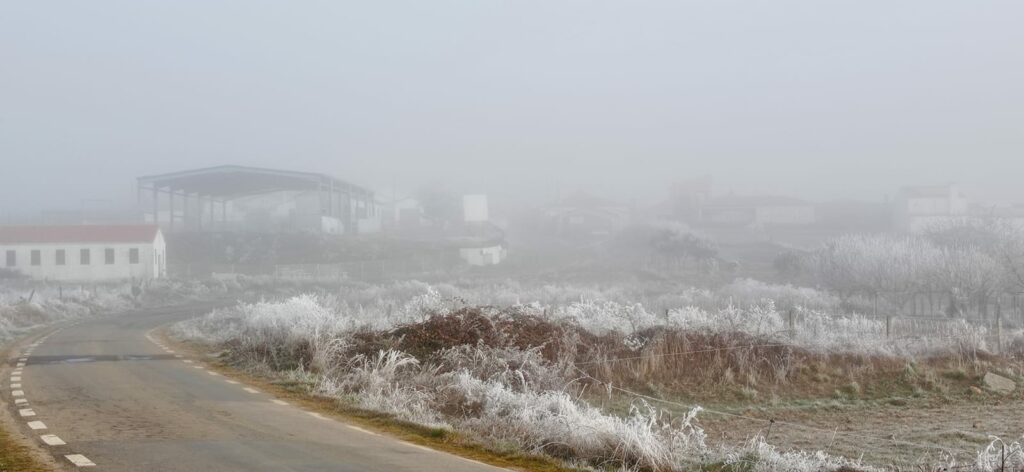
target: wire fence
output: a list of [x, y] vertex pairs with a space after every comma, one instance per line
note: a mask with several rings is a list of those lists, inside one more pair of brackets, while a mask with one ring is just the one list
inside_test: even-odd
[[462, 267], [462, 262], [457, 255], [432, 255], [400, 258], [365, 260], [329, 263], [281, 264], [208, 264], [194, 263], [169, 265], [168, 269], [170, 276], [187, 277], [210, 277], [241, 275], [250, 276], [263, 276], [291, 280], [330, 281], [351, 279], [372, 281], [398, 277], [408, 277], [420, 275], [452, 273]]

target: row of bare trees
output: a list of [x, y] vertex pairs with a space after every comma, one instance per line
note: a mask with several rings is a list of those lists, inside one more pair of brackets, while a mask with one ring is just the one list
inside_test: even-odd
[[831, 240], [818, 250], [801, 257], [800, 271], [816, 284], [829, 289], [845, 300], [854, 297], [872, 297], [897, 310], [906, 312], [909, 305], [923, 294], [944, 299], [944, 312], [950, 316], [964, 316], [972, 311], [987, 318], [991, 306], [998, 305], [1001, 295], [1024, 293], [1024, 234], [1019, 227], [1004, 222], [988, 220], [966, 220], [934, 228], [921, 234], [907, 235], [847, 235]]

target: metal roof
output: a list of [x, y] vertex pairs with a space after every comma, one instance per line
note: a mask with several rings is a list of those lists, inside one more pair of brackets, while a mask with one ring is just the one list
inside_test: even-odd
[[155, 225], [57, 225], [50, 226], [42, 225], [22, 226], [0, 226], [0, 244], [65, 243], [150, 243], [154, 241], [159, 233], [159, 227]]
[[374, 195], [371, 190], [323, 174], [231, 165], [220, 166], [156, 175], [138, 177], [139, 188], [149, 188], [170, 189], [187, 193], [218, 197], [234, 197], [287, 190], [302, 190], [332, 188], [340, 192], [368, 196]]

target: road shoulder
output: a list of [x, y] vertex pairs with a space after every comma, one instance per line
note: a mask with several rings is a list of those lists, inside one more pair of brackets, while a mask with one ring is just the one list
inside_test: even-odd
[[[59, 470], [63, 470], [52, 455], [33, 437], [26, 434], [28, 430], [26, 424], [15, 417], [15, 409], [10, 392], [9, 385], [4, 384], [1, 389], [0, 401], [4, 407], [0, 413], [0, 472], [49, 472]], [[43, 333], [53, 331], [53, 326], [26, 336], [12, 342], [0, 350], [0, 354], [4, 360], [1, 378], [6, 379], [10, 376], [12, 369], [10, 360], [17, 358], [13, 355], [18, 353], [35, 339], [42, 337]]]
[[152, 336], [178, 353], [205, 364], [209, 370], [272, 395], [312, 414], [318, 414], [331, 419], [418, 446], [431, 449], [488, 465], [512, 470], [550, 472], [577, 472], [582, 469], [569, 467], [551, 458], [512, 451], [494, 451], [457, 432], [428, 427], [396, 419], [388, 415], [351, 406], [337, 399], [312, 393], [309, 386], [248, 372], [222, 362], [215, 353], [205, 346], [177, 340], [167, 335], [164, 328], [152, 330]]

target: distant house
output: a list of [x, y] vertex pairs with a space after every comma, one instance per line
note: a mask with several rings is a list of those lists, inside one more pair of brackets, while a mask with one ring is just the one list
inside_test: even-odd
[[507, 258], [507, 250], [505, 244], [505, 234], [502, 229], [490, 222], [488, 200], [487, 195], [463, 195], [463, 223], [454, 229], [450, 240], [455, 241], [459, 248], [460, 258], [470, 266], [487, 266], [499, 264]]
[[713, 179], [709, 176], [699, 178], [679, 181], [673, 184], [671, 188], [671, 196], [667, 203], [667, 208], [662, 211], [666, 217], [691, 224], [697, 224], [701, 221], [701, 217], [704, 206], [712, 197], [713, 187]]
[[393, 200], [387, 201], [378, 201], [377, 206], [381, 209], [382, 219], [382, 227], [389, 231], [402, 231], [415, 230], [423, 226], [426, 222], [423, 209], [421, 203], [416, 199], [412, 197], [398, 197]]
[[629, 223], [630, 211], [628, 207], [611, 201], [583, 194], [576, 194], [562, 200], [556, 204], [546, 207], [543, 211], [547, 226], [557, 235], [575, 237], [603, 237], [616, 233]]
[[895, 201], [894, 213], [895, 225], [898, 230], [908, 232], [919, 232], [941, 224], [958, 221], [969, 215], [969, 202], [967, 198], [954, 183], [944, 185], [903, 187], [900, 191]]
[[816, 220], [815, 206], [811, 203], [797, 198], [779, 196], [740, 196], [731, 195], [714, 198], [707, 201], [701, 208], [701, 223], [708, 226], [748, 227], [812, 225]]
[[39, 280], [90, 282], [136, 279], [154, 279], [166, 276], [166, 245], [159, 227], [155, 225], [75, 225], [71, 226], [0, 226], [0, 267]]

